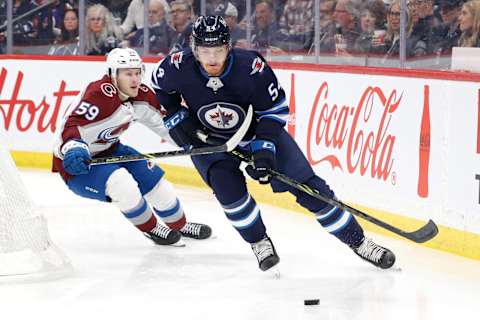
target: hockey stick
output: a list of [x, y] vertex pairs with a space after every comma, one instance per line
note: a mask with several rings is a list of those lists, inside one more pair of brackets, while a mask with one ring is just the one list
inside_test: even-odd
[[246, 134], [250, 126], [253, 116], [253, 108], [250, 106], [248, 110], [244, 121], [235, 134], [227, 141], [221, 145], [202, 147], [197, 147], [189, 146], [183, 149], [152, 153], [125, 155], [108, 157], [98, 158], [93, 158], [89, 165], [96, 165], [128, 162], [133, 161], [161, 158], [180, 156], [187, 156], [207, 154], [223, 152], [228, 152], [234, 150]]
[[[268, 171], [272, 177], [294, 188], [304, 192], [309, 195], [325, 202], [340, 209], [348, 211], [376, 225], [417, 243], [423, 243], [435, 237], [438, 233], [438, 228], [432, 220], [429, 220], [427, 224], [415, 231], [409, 232], [405, 231], [386, 223], [344, 203], [338, 200], [327, 197], [323, 195], [317, 190], [305, 184], [299, 182], [279, 172], [269, 169]], [[245, 162], [250, 163], [252, 162], [252, 158], [237, 150], [230, 151], [230, 154]]]

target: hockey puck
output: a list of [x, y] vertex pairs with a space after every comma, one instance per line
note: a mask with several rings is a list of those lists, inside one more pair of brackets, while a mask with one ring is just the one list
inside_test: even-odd
[[320, 299], [308, 299], [304, 300], [304, 305], [318, 305], [320, 301]]

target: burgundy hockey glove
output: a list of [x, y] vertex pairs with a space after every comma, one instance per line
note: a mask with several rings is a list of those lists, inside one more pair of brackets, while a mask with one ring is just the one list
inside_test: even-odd
[[245, 169], [248, 174], [254, 179], [259, 181], [259, 183], [264, 184], [268, 184], [271, 180], [271, 176], [268, 172], [268, 169], [275, 169], [275, 156], [276, 150], [275, 145], [272, 141], [257, 139], [250, 143], [251, 148], [253, 157], [253, 165], [248, 165]]
[[191, 145], [202, 145], [202, 142], [198, 139], [196, 135], [196, 131], [201, 127], [200, 123], [192, 116], [190, 116], [188, 110], [181, 108], [180, 110], [170, 115], [167, 115], [164, 120], [165, 127], [169, 130], [169, 134], [176, 144], [180, 147], [187, 147]]

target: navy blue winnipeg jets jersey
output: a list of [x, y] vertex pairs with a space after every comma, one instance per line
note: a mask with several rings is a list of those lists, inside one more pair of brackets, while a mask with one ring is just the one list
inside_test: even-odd
[[247, 139], [251, 139], [254, 133], [260, 137], [274, 140], [285, 124], [288, 116], [288, 105], [286, 101], [285, 94], [275, 75], [262, 56], [256, 52], [240, 49], [232, 49], [227, 60], [225, 69], [221, 77], [209, 77], [195, 58], [191, 50], [181, 51], [168, 56], [156, 66], [152, 74], [152, 86], [156, 92], [159, 101], [170, 113], [178, 110], [183, 99], [189, 109], [191, 114], [195, 114], [200, 122], [210, 131], [224, 137], [229, 137], [236, 131], [243, 121], [249, 106], [252, 105], [255, 112], [256, 120], [252, 122]]

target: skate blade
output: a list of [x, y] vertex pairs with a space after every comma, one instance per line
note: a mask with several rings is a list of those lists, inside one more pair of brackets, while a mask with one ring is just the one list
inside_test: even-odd
[[183, 236], [182, 235], [182, 239], [183, 239], [187, 241], [205, 241], [213, 239], [217, 239], [217, 235], [213, 234], [209, 237], [204, 239], [197, 239], [189, 237]]
[[178, 242], [171, 244], [168, 246], [179, 247], [185, 247], [186, 245], [186, 243], [182, 240], [184, 239], [180, 239]]
[[274, 266], [274, 267], [271, 268], [266, 271], [269, 275], [270, 275], [275, 279], [280, 279], [281, 275], [279, 268]]

